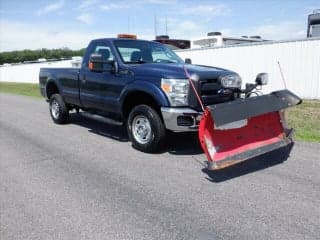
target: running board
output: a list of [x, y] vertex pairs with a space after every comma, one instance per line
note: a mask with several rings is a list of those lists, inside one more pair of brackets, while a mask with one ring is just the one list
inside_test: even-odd
[[88, 118], [93, 119], [97, 121], [99, 121], [107, 124], [121, 126], [123, 125], [123, 122], [114, 120], [114, 119], [99, 115], [90, 113], [88, 112], [80, 112], [81, 115]]

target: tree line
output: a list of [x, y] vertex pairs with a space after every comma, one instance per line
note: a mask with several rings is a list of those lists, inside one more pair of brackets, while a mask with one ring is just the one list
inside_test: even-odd
[[44, 49], [34, 50], [26, 50], [16, 51], [4, 52], [0, 52], [0, 64], [9, 63], [18, 63], [26, 61], [35, 61], [41, 58], [49, 59], [53, 59], [70, 58], [74, 56], [83, 56], [85, 51], [85, 48], [78, 50], [72, 50], [68, 48], [51, 49], [47, 49], [43, 48]]

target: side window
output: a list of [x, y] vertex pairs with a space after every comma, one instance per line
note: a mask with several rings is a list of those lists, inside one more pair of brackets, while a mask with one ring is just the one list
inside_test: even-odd
[[136, 54], [138, 56], [141, 51], [137, 48], [133, 48], [119, 47], [118, 50], [119, 50], [121, 57], [122, 55], [123, 60], [125, 63], [130, 62], [135, 62], [139, 60], [140, 58], [138, 59], [134, 59], [139, 57], [135, 57]]
[[106, 46], [101, 44], [97, 44], [93, 52], [94, 53], [96, 53], [101, 54], [104, 61], [110, 61], [114, 60], [114, 57], [109, 46]]
[[91, 48], [91, 53], [90, 51], [89, 57], [94, 53], [100, 54], [102, 56], [102, 60], [107, 63], [101, 63], [101, 65], [102, 69], [109, 72], [112, 67], [111, 61], [115, 60], [114, 59], [114, 55], [113, 55], [110, 47], [103, 43], [95, 43]]

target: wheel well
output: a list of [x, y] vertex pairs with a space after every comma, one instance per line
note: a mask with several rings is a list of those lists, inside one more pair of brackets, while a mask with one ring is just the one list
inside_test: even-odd
[[50, 97], [54, 94], [59, 93], [59, 90], [56, 84], [52, 82], [49, 82], [46, 87], [46, 94], [48, 99], [50, 99]]
[[128, 117], [131, 110], [136, 106], [140, 104], [144, 104], [149, 106], [153, 108], [157, 111], [160, 117], [162, 118], [162, 117], [159, 104], [156, 101], [152, 96], [144, 92], [138, 91], [136, 92], [130, 93], [125, 99], [122, 106], [122, 111], [124, 118], [127, 118]]

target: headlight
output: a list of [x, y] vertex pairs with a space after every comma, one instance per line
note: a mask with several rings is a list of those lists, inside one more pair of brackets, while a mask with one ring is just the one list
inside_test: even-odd
[[228, 88], [241, 88], [241, 85], [242, 81], [239, 75], [235, 74], [231, 74], [233, 75], [228, 75], [220, 77], [220, 81], [223, 87]]
[[189, 81], [186, 79], [162, 79], [161, 82], [161, 87], [162, 89], [166, 94], [172, 106], [184, 106], [188, 105], [188, 103]]

